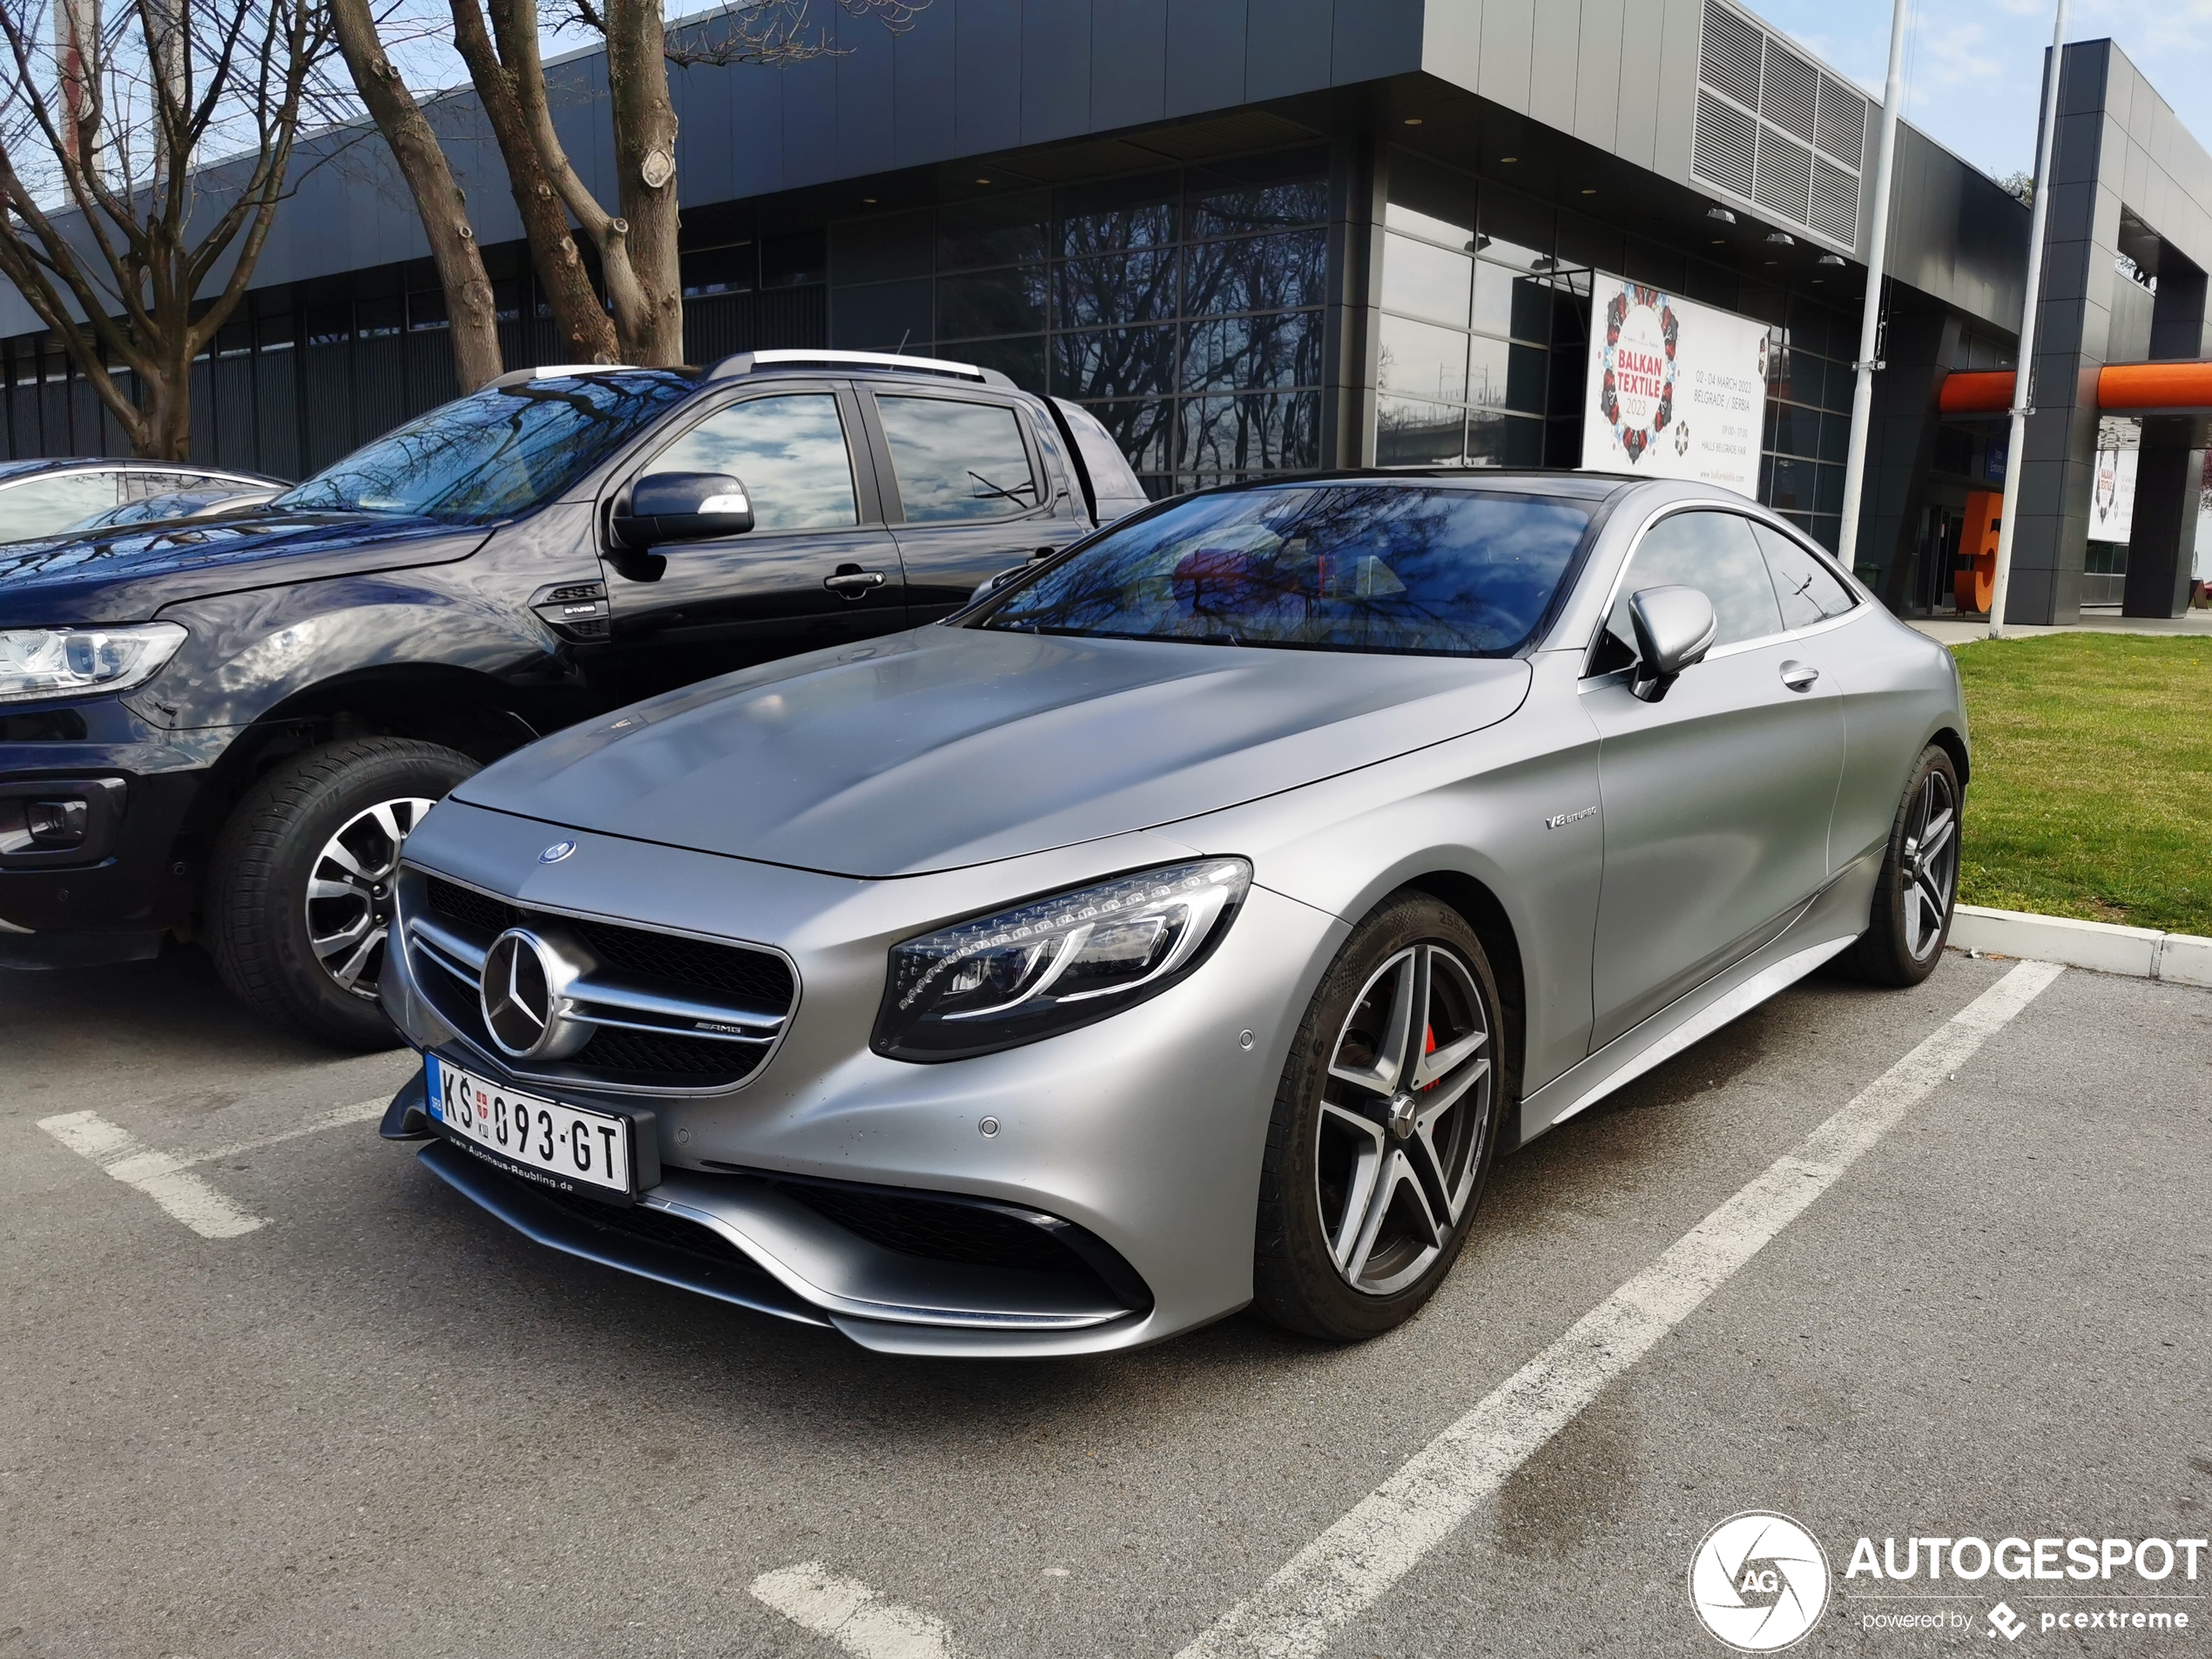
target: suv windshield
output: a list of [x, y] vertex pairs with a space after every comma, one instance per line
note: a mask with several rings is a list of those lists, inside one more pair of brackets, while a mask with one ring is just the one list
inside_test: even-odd
[[609, 451], [695, 389], [690, 380], [664, 373], [644, 372], [548, 378], [482, 391], [437, 408], [341, 460], [272, 502], [273, 509], [338, 510], [421, 516], [462, 523], [495, 520], [529, 509], [559, 494]]
[[1064, 563], [1045, 571], [983, 614], [977, 626], [1023, 631], [1399, 654], [1507, 655], [1521, 646], [1541, 621], [1588, 525], [1593, 508], [1580, 502], [1453, 487], [1366, 482], [1278, 487], [1200, 497], [1107, 535]]

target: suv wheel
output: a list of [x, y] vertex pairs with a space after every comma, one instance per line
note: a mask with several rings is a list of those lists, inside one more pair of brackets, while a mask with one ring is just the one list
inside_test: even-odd
[[1355, 931], [1319, 987], [1295, 1041], [1278, 1091], [1264, 1160], [1255, 1267], [1256, 1306], [1274, 1323], [1326, 1339], [1359, 1340], [1381, 1334], [1411, 1317], [1440, 1283], [1464, 1243], [1490, 1170], [1507, 1090], [1495, 981], [1479, 940], [1455, 911], [1416, 893], [1388, 902]]
[[409, 739], [373, 738], [331, 744], [291, 758], [264, 776], [233, 811], [217, 845], [208, 895], [210, 947], [224, 984], [243, 1002], [275, 1022], [347, 1047], [368, 1049], [392, 1047], [398, 1039], [377, 1001], [377, 985], [388, 945], [394, 880], [404, 839], [433, 804], [476, 770], [475, 762], [450, 749]]

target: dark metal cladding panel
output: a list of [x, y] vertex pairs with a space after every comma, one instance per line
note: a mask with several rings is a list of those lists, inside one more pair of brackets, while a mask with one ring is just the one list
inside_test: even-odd
[[956, 145], [961, 154], [980, 154], [1020, 144], [1021, 111], [1020, 0], [961, 0], [953, 16], [956, 36]]
[[1089, 105], [1094, 18], [1091, 0], [1022, 0], [1020, 44], [1022, 81], [1021, 138], [1024, 144], [1045, 143], [1084, 133], [1091, 128]]
[[1234, 106], [1245, 101], [1244, 43], [1248, 21], [1247, 0], [1169, 0], [1165, 111], [1170, 117]]
[[1249, 9], [1246, 24], [1247, 98], [1255, 101], [1291, 94], [1332, 84], [1334, 54], [1345, 46], [1340, 36], [1352, 7], [1333, 4], [1331, 0], [1277, 0], [1277, 3]]
[[[1420, 70], [1425, 6], [1420, 0], [1336, 0], [1330, 84], [1344, 85]], [[1284, 8], [1270, 4], [1264, 9], [1271, 14]], [[1255, 4], [1255, 15], [1263, 9]]]

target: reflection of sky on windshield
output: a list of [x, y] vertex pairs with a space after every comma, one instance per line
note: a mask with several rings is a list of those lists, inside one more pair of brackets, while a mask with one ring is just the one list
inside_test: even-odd
[[334, 510], [428, 516], [448, 521], [484, 522], [523, 510], [559, 494], [612, 448], [692, 390], [690, 380], [662, 372], [551, 378], [479, 392], [440, 408], [335, 463], [278, 500], [280, 509]]
[[891, 451], [905, 516], [909, 523], [992, 518], [1023, 511], [1037, 503], [1028, 458], [1015, 413], [1007, 408], [941, 399], [879, 395], [878, 407]]
[[1581, 503], [1465, 489], [1361, 484], [1293, 487], [1199, 499], [1109, 536], [1012, 598], [985, 625], [1048, 631], [1390, 652], [1501, 654], [1518, 648], [1541, 619], [1589, 521]]
[[708, 418], [655, 457], [649, 472], [706, 472], [734, 475], [744, 484], [753, 509], [756, 532], [850, 526], [857, 523], [853, 486], [842, 427], [833, 395], [808, 394], [759, 398], [734, 404]]

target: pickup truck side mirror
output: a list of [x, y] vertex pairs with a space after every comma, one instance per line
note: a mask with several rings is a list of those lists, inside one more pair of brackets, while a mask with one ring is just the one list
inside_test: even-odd
[[1656, 702], [1662, 698], [1676, 678], [1703, 658], [1716, 638], [1717, 621], [1710, 599], [1702, 590], [1680, 584], [1646, 588], [1634, 594], [1629, 608], [1639, 649], [1639, 660], [1631, 679], [1630, 691], [1642, 700]]
[[712, 539], [751, 531], [755, 523], [748, 496], [739, 479], [725, 474], [670, 472], [650, 475], [637, 481], [612, 515], [612, 529], [624, 547], [643, 550], [664, 543]]

